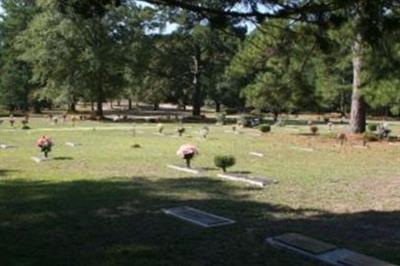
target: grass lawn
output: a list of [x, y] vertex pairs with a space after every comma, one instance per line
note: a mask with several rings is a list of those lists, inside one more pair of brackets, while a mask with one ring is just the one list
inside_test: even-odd
[[[132, 124], [117, 123], [81, 122], [73, 129], [70, 124], [51, 125], [47, 120], [36, 118], [31, 123], [32, 130], [10, 129], [7, 122], [0, 126], [0, 143], [16, 145], [16, 149], [0, 150], [0, 265], [173, 265], [312, 265], [312, 263], [264, 245], [265, 238], [287, 232], [297, 232], [400, 265], [400, 146], [372, 142], [367, 149], [335, 146], [335, 141], [322, 136], [327, 132], [326, 126], [320, 126], [321, 136], [306, 136], [307, 126], [290, 126], [272, 129], [272, 133], [258, 137], [253, 135], [259, 131], [250, 129], [242, 130], [242, 134], [225, 133], [232, 127], [210, 125], [210, 134], [207, 140], [200, 139], [198, 132], [202, 125], [185, 124], [187, 131], [182, 138], [170, 136], [178, 125], [166, 125], [166, 136], [155, 136], [156, 124], [136, 124], [136, 137], [132, 133]], [[223, 154], [236, 156], [237, 164], [228, 171], [247, 171], [254, 175], [273, 178], [279, 182], [263, 189], [221, 180], [215, 176], [220, 172], [213, 168], [213, 156]], [[206, 229], [184, 222], [162, 213], [161, 208], [186, 205], [236, 220], [236, 224], [218, 228]], [[201, 153], [192, 163], [193, 167], [207, 168], [207, 171], [197, 176], [168, 169], [167, 164], [185, 164], [176, 155], [176, 150], [184, 143], [197, 144]], [[33, 142], [43, 134], [51, 136], [56, 144], [51, 154], [52, 160], [38, 164], [30, 159], [39, 153]], [[78, 142], [83, 145], [74, 149], [64, 145], [68, 141]], [[248, 155], [250, 151], [262, 152], [266, 155], [262, 158]], [[312, 147], [314, 152], [303, 151], [292, 147]], [[400, 125], [392, 125], [395, 134], [400, 135]], [[132, 148], [132, 144], [140, 144], [141, 148]]]

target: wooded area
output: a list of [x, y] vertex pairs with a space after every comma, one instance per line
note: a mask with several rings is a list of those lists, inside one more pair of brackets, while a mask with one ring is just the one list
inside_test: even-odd
[[52, 105], [67, 105], [70, 111], [75, 111], [75, 105], [81, 101], [95, 103], [97, 115], [103, 117], [103, 103], [111, 100], [128, 99], [131, 107], [133, 101], [152, 104], [156, 108], [162, 103], [169, 102], [183, 107], [191, 105], [193, 116], [200, 116], [203, 105], [214, 106], [217, 112], [229, 109], [241, 111], [254, 109], [271, 113], [277, 118], [280, 113], [315, 112], [339, 112], [350, 117], [351, 132], [358, 133], [365, 131], [367, 113], [386, 116], [400, 115], [399, 42], [399, 21], [400, 1], [392, 0], [367, 1], [363, 0], [280, 1], [275, 0], [213, 1], [148, 0], [140, 1], [118, 0], [3, 0], [0, 24], [0, 102], [9, 111], [32, 109], [37, 112]]

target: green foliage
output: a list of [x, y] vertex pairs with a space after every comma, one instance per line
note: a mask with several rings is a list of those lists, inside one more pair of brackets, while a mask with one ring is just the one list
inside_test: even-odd
[[135, 10], [116, 8], [109, 8], [107, 17], [94, 17], [85, 19], [67, 9], [65, 13], [59, 13], [55, 6], [43, 4], [43, 9], [31, 22], [28, 29], [22, 35], [17, 38], [16, 47], [24, 53], [19, 58], [33, 66], [33, 80], [41, 84], [46, 84], [40, 93], [42, 97], [48, 96], [62, 103], [74, 104], [78, 98], [84, 98], [98, 103], [98, 115], [102, 116], [102, 111], [100, 103], [104, 102], [107, 98], [117, 95], [122, 89], [125, 83], [124, 75], [125, 67], [128, 57], [133, 51], [134, 39], [144, 32], [135, 30], [141, 25], [137, 19]]
[[316, 135], [318, 133], [319, 129], [317, 126], [310, 126], [310, 130], [313, 135]]
[[0, 104], [4, 106], [11, 111], [17, 108], [27, 110], [32, 103], [32, 93], [35, 86], [30, 82], [32, 75], [30, 66], [18, 58], [22, 52], [15, 47], [14, 45], [18, 37], [28, 26], [32, 18], [36, 12], [36, 8], [31, 2], [22, 0], [4, 0], [2, 3], [3, 12], [0, 16], [0, 70], [1, 74], [0, 85]]
[[305, 105], [309, 106], [312, 105], [312, 97], [309, 96], [312, 91], [311, 81], [306, 73], [309, 69], [305, 67], [303, 58], [306, 50], [310, 45], [309, 38], [298, 39], [292, 30], [289, 21], [285, 20], [278, 20], [264, 23], [259, 30], [255, 31], [245, 42], [242, 48], [233, 59], [228, 70], [229, 77], [234, 80], [239, 80], [243, 85], [242, 96], [246, 97], [246, 105], [255, 108], [272, 112], [278, 114], [286, 110], [293, 110], [301, 107]]
[[237, 109], [235, 108], [225, 108], [224, 111], [226, 115], [232, 115], [237, 113]]
[[368, 124], [368, 129], [370, 132], [374, 132], [377, 131], [378, 125], [376, 124]]
[[184, 127], [180, 127], [176, 129], [176, 133], [177, 132], [179, 136], [182, 136], [186, 130]]
[[271, 126], [267, 124], [261, 124], [259, 127], [260, 131], [263, 133], [267, 133], [271, 131]]
[[236, 161], [234, 156], [219, 155], [214, 157], [214, 163], [216, 167], [221, 168], [223, 172], [226, 172], [226, 169], [234, 165], [235, 165]]

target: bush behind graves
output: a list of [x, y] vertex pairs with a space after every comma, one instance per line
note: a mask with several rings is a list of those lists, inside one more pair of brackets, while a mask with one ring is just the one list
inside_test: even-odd
[[268, 124], [261, 124], [259, 128], [262, 133], [267, 133], [271, 131], [271, 126]]
[[375, 132], [376, 131], [378, 127], [377, 124], [368, 124], [368, 130], [371, 132]]
[[310, 130], [313, 135], [316, 135], [318, 132], [319, 128], [316, 126], [310, 126]]
[[234, 165], [235, 165], [236, 161], [237, 160], [233, 157], [235, 156], [225, 155], [218, 155], [214, 157], [214, 160], [215, 166], [221, 169], [222, 169], [223, 172], [226, 172], [226, 168], [230, 167]]

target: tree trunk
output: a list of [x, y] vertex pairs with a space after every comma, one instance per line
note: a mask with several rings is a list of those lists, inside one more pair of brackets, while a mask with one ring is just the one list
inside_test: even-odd
[[103, 106], [103, 102], [105, 102], [105, 96], [104, 98], [103, 88], [100, 86], [98, 89], [97, 94], [98, 92], [97, 99], [97, 106], [96, 115], [102, 119], [104, 117]]
[[357, 34], [356, 39], [353, 45], [353, 91], [351, 109], [350, 125], [352, 133], [361, 133], [365, 132], [366, 124], [366, 104], [361, 93], [362, 85], [361, 78], [362, 56], [362, 39], [361, 34]]
[[221, 103], [219, 101], [215, 101], [215, 112], [219, 113], [221, 110]]
[[104, 115], [103, 110], [103, 101], [99, 99], [98, 98], [97, 104], [96, 115], [100, 117], [101, 118], [103, 118]]
[[201, 60], [200, 56], [201, 54], [200, 49], [197, 45], [195, 48], [195, 54], [193, 57], [193, 79], [192, 86], [193, 84], [192, 104], [193, 108], [192, 111], [192, 115], [195, 116], [200, 116], [201, 114], [201, 89], [199, 80], [200, 76], [200, 60]]
[[128, 101], [128, 110], [132, 110], [132, 99], [129, 98]]
[[274, 111], [273, 114], [273, 122], [276, 123], [278, 121], [279, 113], [280, 112]]

